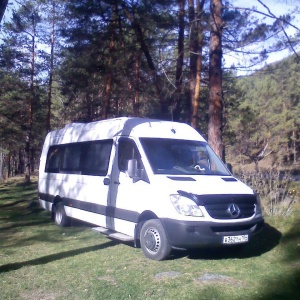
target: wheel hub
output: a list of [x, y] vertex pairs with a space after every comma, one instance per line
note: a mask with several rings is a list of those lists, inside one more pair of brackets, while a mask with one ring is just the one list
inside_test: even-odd
[[160, 246], [160, 236], [158, 232], [153, 228], [149, 228], [145, 234], [145, 244], [147, 249], [152, 252], [157, 252]]

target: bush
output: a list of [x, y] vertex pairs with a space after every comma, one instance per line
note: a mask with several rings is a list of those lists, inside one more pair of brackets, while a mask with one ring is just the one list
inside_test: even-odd
[[246, 172], [239, 171], [236, 175], [240, 180], [254, 189], [260, 196], [262, 208], [265, 215], [270, 215], [285, 216], [290, 215], [297, 200], [299, 194], [296, 189], [293, 185], [293, 179], [290, 173], [283, 173], [276, 170], [272, 170], [268, 171], [259, 171], [254, 173]]

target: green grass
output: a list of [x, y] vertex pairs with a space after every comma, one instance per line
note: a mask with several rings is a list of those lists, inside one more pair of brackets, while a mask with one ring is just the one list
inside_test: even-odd
[[277, 217], [268, 218], [264, 231], [253, 239], [251, 244], [239, 251], [228, 249], [209, 249], [175, 252], [169, 260], [158, 262], [147, 259], [140, 250], [130, 245], [111, 240], [90, 230], [88, 225], [77, 223], [67, 228], [59, 228], [52, 223], [49, 212], [43, 211], [37, 206], [36, 180], [29, 186], [21, 185], [21, 178], [10, 180], [0, 186], [0, 299], [42, 299], [47, 300], [62, 299], [214, 299], [295, 299], [299, 297], [300, 275], [300, 226], [299, 209], [287, 218]]

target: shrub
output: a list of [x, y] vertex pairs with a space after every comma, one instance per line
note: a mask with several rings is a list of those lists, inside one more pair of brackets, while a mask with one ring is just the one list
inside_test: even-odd
[[299, 193], [297, 193], [296, 188], [292, 186], [293, 179], [290, 173], [287, 172], [283, 173], [276, 170], [270, 170], [268, 171], [260, 171], [252, 173], [239, 171], [236, 175], [240, 180], [254, 189], [260, 196], [262, 208], [265, 215], [270, 215], [285, 216], [290, 215], [297, 200]]

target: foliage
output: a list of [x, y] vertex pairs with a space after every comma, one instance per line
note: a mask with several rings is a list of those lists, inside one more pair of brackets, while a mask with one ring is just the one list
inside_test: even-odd
[[281, 167], [293, 164], [295, 167], [299, 161], [300, 143], [300, 123], [299, 119], [300, 111], [300, 103], [299, 99], [300, 87], [300, 83], [298, 74], [299, 70], [299, 64], [291, 57], [280, 62], [268, 66], [247, 77], [238, 80], [237, 88], [239, 89], [238, 105], [235, 111], [236, 117], [229, 120], [229, 126], [235, 135], [235, 146], [231, 150], [234, 155], [242, 155], [249, 158], [252, 161], [258, 161], [269, 155], [272, 159], [270, 161], [273, 166]]
[[256, 173], [252, 173], [239, 171], [237, 175], [242, 181], [253, 188], [259, 195], [261, 200], [261, 204], [263, 209], [264, 215], [273, 216], [288, 216], [292, 213], [295, 206], [300, 204], [300, 186], [298, 186], [298, 190], [294, 185], [292, 175], [288, 173], [282, 173], [276, 170], [269, 170], [265, 171], [260, 171]]
[[[210, 96], [209, 73], [209, 43], [211, 25], [209, 19], [211, 11], [210, 1], [177, 1], [173, 0], [155, 1], [144, 0], [136, 1], [119, 0], [109, 1], [25, 0], [12, 7], [12, 18], [3, 23], [0, 56], [1, 72], [0, 125], [1, 147], [9, 154], [5, 156], [6, 165], [20, 165], [19, 171], [9, 172], [9, 176], [22, 171], [25, 165], [35, 170], [44, 136], [48, 130], [61, 127], [68, 122], [85, 122], [120, 116], [135, 116], [161, 118], [191, 123], [207, 137], [209, 122], [208, 100]], [[282, 78], [282, 90], [293, 91], [285, 101], [285, 112], [278, 117], [273, 117], [283, 107], [278, 98], [278, 92], [269, 88], [277, 79], [265, 79], [255, 83], [236, 82], [236, 66], [230, 70], [222, 69], [223, 82], [221, 102], [223, 111], [219, 110], [218, 117], [223, 117], [223, 124], [217, 125], [219, 131], [223, 130], [226, 149], [231, 146], [230, 155], [255, 159], [268, 142], [268, 150], [277, 155], [274, 164], [297, 163], [299, 155], [299, 133], [297, 92], [298, 86], [287, 83], [290, 73]], [[292, 15], [277, 18], [270, 13], [264, 16], [270, 19], [259, 20], [253, 9], [234, 8], [232, 1], [224, 1], [222, 43], [222, 53], [241, 53], [254, 43], [268, 41], [268, 45], [261, 53], [256, 53], [252, 63], [262, 62], [270, 50], [276, 51], [285, 45], [276, 39], [289, 25]], [[256, 103], [261, 95], [245, 93], [254, 90], [270, 89], [267, 99], [274, 99], [270, 110], [262, 109], [262, 103]], [[180, 29], [179, 3], [183, 3], [183, 35], [179, 36]], [[17, 87], [13, 92], [7, 87], [13, 79]], [[196, 58], [200, 61], [195, 75]], [[196, 10], [203, 4], [203, 11]], [[283, 123], [289, 125], [285, 129]], [[284, 133], [279, 135], [281, 128]], [[259, 86], [264, 81], [264, 87]]]

